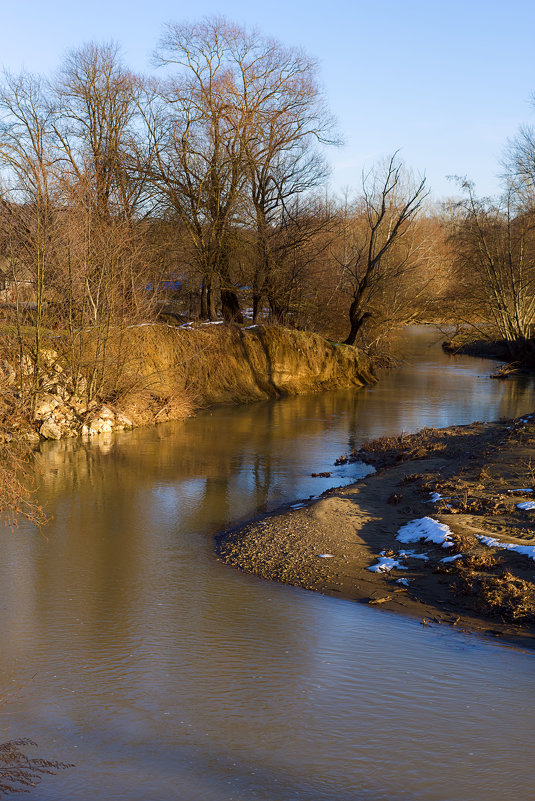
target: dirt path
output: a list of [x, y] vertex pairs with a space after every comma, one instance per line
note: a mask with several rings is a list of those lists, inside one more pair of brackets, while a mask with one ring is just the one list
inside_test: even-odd
[[[347, 458], [372, 463], [378, 472], [354, 485], [325, 493], [321, 498], [222, 534], [217, 541], [218, 557], [233, 566], [262, 577], [420, 617], [424, 625], [445, 624], [483, 633], [529, 647], [535, 647], [535, 512], [517, 505], [535, 500], [535, 414], [515, 420], [442, 429], [425, 429], [417, 434], [373, 441]], [[423, 533], [437, 540], [431, 543], [417, 537]]]

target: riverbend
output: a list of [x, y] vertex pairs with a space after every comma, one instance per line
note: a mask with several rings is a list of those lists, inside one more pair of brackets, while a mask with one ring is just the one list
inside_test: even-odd
[[[443, 353], [435, 331], [423, 329], [409, 331], [409, 363], [384, 375], [375, 387], [267, 401], [244, 407], [222, 407], [183, 422], [99, 437], [90, 443], [74, 440], [42, 444], [40, 499], [52, 519], [43, 536], [26, 526], [2, 533], [0, 597], [3, 613], [3, 643], [0, 660], [10, 703], [2, 707], [3, 738], [32, 737], [41, 755], [75, 763], [73, 770], [46, 779], [26, 797], [35, 801], [120, 801], [251, 801], [501, 801], [506, 797], [533, 800], [532, 744], [535, 680], [533, 654], [440, 626], [422, 626], [418, 620], [256, 578], [216, 561], [213, 537], [220, 531], [334, 487], [353, 483], [361, 474], [358, 463], [333, 466], [336, 457], [379, 435], [517, 416], [534, 410], [535, 390], [531, 381], [496, 382], [487, 378], [496, 365], [468, 357], [454, 358]], [[331, 472], [331, 477], [313, 478], [310, 473]]]

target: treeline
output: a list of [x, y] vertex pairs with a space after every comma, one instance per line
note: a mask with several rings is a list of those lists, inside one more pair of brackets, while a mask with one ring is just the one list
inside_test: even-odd
[[512, 342], [531, 338], [534, 311], [532, 224], [533, 135], [525, 130], [511, 149], [505, 204], [477, 200], [468, 184], [467, 200], [430, 208], [424, 179], [413, 176], [394, 153], [368, 172], [354, 198], [334, 198], [327, 192], [327, 150], [339, 141], [319, 82], [317, 64], [305, 54], [217, 17], [199, 23], [167, 26], [155, 52], [156, 76], [137, 76], [123, 64], [116, 44], [88, 44], [70, 54], [52, 79], [28, 74], [6, 75], [0, 90], [0, 300], [7, 320], [14, 320], [12, 347], [33, 362], [27, 384], [38, 387], [42, 351], [55, 330], [74, 372], [90, 373], [87, 393], [97, 395], [111, 364], [122, 360], [121, 332], [128, 325], [154, 320], [165, 311], [168, 320], [268, 321], [311, 330], [374, 352], [383, 351], [393, 329], [403, 323], [425, 319], [474, 325], [488, 336], [500, 336]]
[[308, 327], [353, 342], [376, 322], [401, 321], [415, 312], [423, 283], [412, 274], [419, 268], [429, 271], [431, 252], [429, 219], [416, 226], [425, 195], [424, 181], [415, 181], [394, 156], [366, 178], [363, 194], [354, 202], [333, 201], [326, 192], [326, 148], [337, 140], [318, 80], [316, 64], [302, 53], [218, 18], [195, 25], [168, 25], [155, 56], [162, 69], [161, 78], [135, 75], [122, 64], [117, 46], [89, 44], [70, 54], [53, 80], [27, 74], [5, 76], [1, 91], [0, 158], [3, 178], [0, 219], [0, 250], [8, 283], [18, 286], [15, 301], [23, 311], [31, 307], [35, 333], [34, 357], [39, 363], [39, 331], [56, 325], [69, 335], [74, 356], [86, 328], [98, 328], [97, 352], [104, 348], [108, 329], [134, 319], [148, 319], [160, 309], [171, 288], [180, 287], [184, 313], [198, 319], [243, 322], [245, 308], [253, 323], [263, 318], [299, 327]]

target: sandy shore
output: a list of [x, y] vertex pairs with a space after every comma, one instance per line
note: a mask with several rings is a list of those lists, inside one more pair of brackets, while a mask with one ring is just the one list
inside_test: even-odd
[[[441, 429], [425, 429], [417, 434], [376, 440], [346, 458], [371, 463], [378, 472], [351, 486], [329, 491], [320, 498], [223, 533], [217, 540], [218, 557], [231, 565], [261, 577], [415, 616], [425, 625], [441, 624], [478, 632], [533, 649], [535, 645], [535, 511], [518, 505], [535, 502], [535, 414], [514, 420]], [[419, 539], [419, 535], [431, 536], [436, 542]]]

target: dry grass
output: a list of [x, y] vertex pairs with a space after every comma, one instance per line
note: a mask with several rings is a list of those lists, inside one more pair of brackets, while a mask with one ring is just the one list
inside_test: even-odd
[[128, 358], [123, 361], [121, 379], [115, 390], [118, 397], [144, 392], [164, 401], [181, 398], [198, 407], [223, 402], [242, 402], [300, 392], [364, 384], [373, 381], [367, 359], [352, 348], [333, 345], [318, 335], [275, 327], [261, 326], [246, 330], [230, 325], [193, 326], [185, 328], [174, 328], [159, 325], [134, 328], [129, 331]]
[[470, 554], [463, 558], [462, 567], [470, 571], [483, 572], [492, 570], [496, 568], [498, 564], [498, 562], [494, 554], [488, 550], [482, 553]]
[[506, 570], [496, 576], [482, 571], [493, 567], [492, 563], [487, 562], [486, 566], [473, 560], [472, 565], [477, 564], [477, 570], [469, 564], [460, 568], [454, 584], [454, 591], [461, 594], [470, 596], [475, 607], [480, 611], [486, 614], [500, 617], [504, 622], [517, 622], [528, 621], [533, 622], [535, 615], [535, 585], [517, 576]]
[[[398, 436], [385, 436], [372, 440], [365, 441], [359, 449], [351, 454], [351, 459], [359, 459], [371, 464], [383, 467], [394, 463], [422, 459], [444, 453], [446, 449], [445, 435], [443, 431], [436, 429], [425, 428], [413, 434], [402, 434]], [[417, 480], [415, 475], [411, 480]]]
[[467, 497], [456, 502], [450, 502], [448, 506], [443, 509], [443, 513], [458, 514], [487, 515], [495, 516], [505, 514], [507, 510], [506, 506], [502, 501], [484, 497], [469, 499]]

